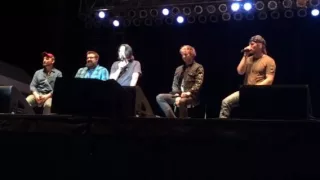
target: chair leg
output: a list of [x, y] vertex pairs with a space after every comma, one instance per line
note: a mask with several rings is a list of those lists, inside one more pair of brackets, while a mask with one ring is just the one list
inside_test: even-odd
[[205, 107], [204, 111], [205, 109], [204, 114], [204, 119], [207, 119], [207, 105], [205, 103]]

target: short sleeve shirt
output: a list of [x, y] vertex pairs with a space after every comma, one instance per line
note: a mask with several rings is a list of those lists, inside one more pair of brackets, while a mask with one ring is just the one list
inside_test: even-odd
[[[140, 62], [135, 60], [133, 60], [129, 62], [127, 66], [124, 67], [122, 71], [121, 71], [117, 80], [118, 83], [122, 86], [130, 86], [130, 85], [132, 78], [133, 73], [137, 73], [142, 74]], [[109, 74], [112, 74], [117, 71], [118, 67], [118, 64], [122, 61], [118, 61], [114, 62], [111, 68], [111, 73]]]

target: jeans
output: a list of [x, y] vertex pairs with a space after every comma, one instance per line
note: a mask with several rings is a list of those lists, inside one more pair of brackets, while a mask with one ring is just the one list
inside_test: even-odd
[[[51, 110], [52, 98], [48, 98], [43, 104], [43, 113], [44, 115], [48, 115], [51, 114]], [[35, 95], [29, 95], [26, 99], [26, 100], [32, 108], [33, 107], [34, 107], [38, 105], [34, 96]]]
[[[166, 117], [171, 118], [176, 118], [175, 114], [174, 113], [170, 104], [175, 104], [175, 101], [176, 97], [175, 97], [171, 94], [159, 94], [158, 96], [157, 94], [156, 100], [160, 107], [164, 113]], [[192, 98], [190, 97], [186, 97], [188, 98], [181, 98], [179, 104], [179, 117], [182, 118], [186, 118], [188, 117], [188, 113], [187, 106], [192, 103]]]
[[232, 108], [237, 107], [239, 104], [239, 95], [240, 97], [239, 91], [237, 91], [228, 96], [224, 99], [223, 100], [221, 104], [221, 108], [219, 116], [219, 118], [229, 118], [230, 116], [230, 115]]

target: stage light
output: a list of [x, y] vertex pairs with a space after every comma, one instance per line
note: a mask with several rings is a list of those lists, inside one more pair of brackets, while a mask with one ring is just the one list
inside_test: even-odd
[[114, 26], [117, 27], [121, 24], [120, 23], [118, 20], [114, 20], [113, 23]]
[[293, 4], [292, 0], [284, 0], [282, 3], [284, 8], [291, 8]]
[[180, 10], [178, 7], [173, 7], [172, 10], [171, 10], [173, 15], [175, 15], [179, 14]]
[[255, 19], [255, 16], [252, 14], [246, 14], [246, 19], [251, 21]]
[[307, 1], [309, 0], [297, 0], [296, 2], [296, 6], [299, 7], [303, 8], [307, 7]]
[[307, 16], [307, 12], [306, 8], [301, 8], [303, 9], [299, 9], [297, 12], [298, 17], [306, 17]]
[[242, 13], [234, 13], [233, 16], [234, 20], [239, 21], [243, 19], [243, 17]]
[[186, 15], [190, 15], [191, 13], [191, 9], [188, 7], [184, 7], [183, 10], [183, 14]]
[[142, 18], [146, 18], [148, 14], [146, 10], [140, 10], [139, 13], [139, 17]]
[[194, 12], [197, 14], [201, 14], [203, 12], [203, 8], [200, 6], [198, 5], [194, 7]]
[[179, 23], [183, 23], [184, 22], [184, 18], [182, 16], [178, 16], [177, 19], [178, 24]]
[[267, 5], [270, 10], [275, 10], [276, 9], [278, 5], [277, 6], [277, 2], [273, 1], [269, 1]]
[[264, 2], [260, 1], [257, 1], [255, 5], [256, 9], [259, 11], [263, 10], [265, 5], [264, 6]]
[[294, 14], [295, 13], [291, 10], [286, 10], [284, 14], [284, 17], [289, 18], [293, 18]]
[[206, 9], [209, 14], [213, 14], [216, 10], [215, 6], [213, 5], [209, 5], [209, 7], [208, 5]]
[[213, 22], [214, 23], [218, 21], [218, 17], [215, 15], [211, 15], [210, 18], [210, 22]]
[[162, 10], [162, 14], [166, 16], [169, 15], [169, 10], [166, 8], [165, 8]]
[[310, 0], [309, 2], [311, 6], [316, 7], [320, 4], [320, 1], [318, 0]]
[[311, 12], [312, 16], [318, 16], [319, 14], [319, 10], [317, 9], [313, 9]]
[[195, 22], [195, 17], [194, 16], [191, 16], [187, 17], [187, 22], [192, 24], [193, 23]]
[[100, 10], [99, 14], [98, 14], [101, 19], [106, 17], [104, 16], [106, 15], [105, 12], [101, 11]]
[[222, 20], [225, 21], [229, 21], [231, 19], [231, 15], [228, 13], [223, 13], [222, 16]]
[[228, 9], [226, 4], [220, 4], [218, 8], [221, 13], [223, 13], [227, 12]]
[[231, 8], [232, 11], [238, 11], [240, 8], [240, 4], [238, 3], [232, 3]]
[[150, 14], [152, 17], [156, 17], [158, 14], [158, 10], [154, 9], [152, 9], [150, 10]]
[[199, 15], [201, 16], [198, 16], [198, 21], [203, 24], [207, 22], [207, 17], [203, 15]]
[[274, 11], [270, 13], [271, 18], [274, 19], [279, 19], [280, 17], [280, 13], [276, 11]]
[[252, 9], [252, 4], [250, 3], [245, 3], [243, 7], [244, 7], [244, 10], [249, 11]]

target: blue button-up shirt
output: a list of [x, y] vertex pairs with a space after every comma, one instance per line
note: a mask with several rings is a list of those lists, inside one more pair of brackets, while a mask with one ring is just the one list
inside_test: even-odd
[[107, 69], [105, 67], [97, 65], [94, 69], [88, 69], [87, 67], [81, 68], [80, 68], [75, 76], [75, 78], [79, 78], [92, 79], [97, 79], [105, 81], [109, 79], [109, 73]]
[[62, 72], [57, 69], [53, 68], [50, 74], [48, 75], [45, 70], [44, 68], [35, 72], [32, 81], [30, 85], [30, 89], [32, 92], [36, 92], [44, 94], [49, 94], [47, 93], [53, 92], [55, 82], [57, 77], [62, 77]]

